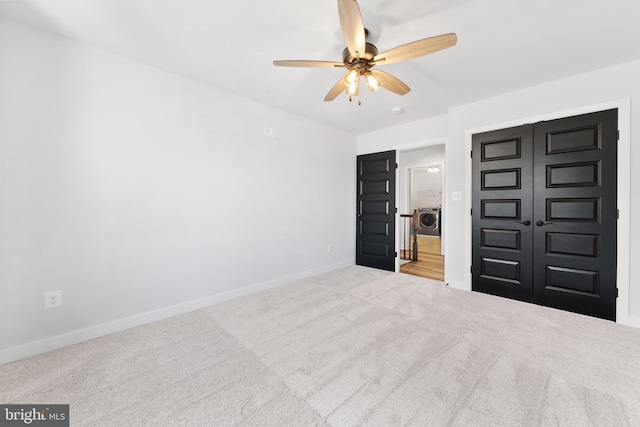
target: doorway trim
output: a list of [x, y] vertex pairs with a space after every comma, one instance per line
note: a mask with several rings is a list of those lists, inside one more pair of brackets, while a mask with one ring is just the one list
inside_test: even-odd
[[[446, 153], [446, 146], [449, 139], [445, 137], [442, 137], [429, 140], [396, 145], [391, 148], [396, 150], [396, 163], [399, 165], [400, 152], [415, 149], [438, 145], [444, 145]], [[400, 207], [395, 217], [396, 227], [396, 248], [400, 247], [401, 234], [399, 225], [400, 223]], [[400, 200], [400, 190], [399, 186], [400, 182], [399, 177], [400, 170], [399, 167], [396, 171], [396, 206], [399, 206]], [[443, 190], [442, 210], [444, 211], [446, 207], [447, 182], [445, 174], [443, 174]], [[400, 259], [397, 255], [395, 265], [395, 271], [400, 272]], [[447, 238], [446, 233], [441, 236], [442, 248], [446, 247], [446, 240]], [[443, 164], [443, 169], [447, 170], [446, 155]], [[400, 252], [398, 249], [398, 255]]]
[[[533, 123], [595, 112], [610, 109], [618, 109], [618, 129], [620, 133], [618, 144], [618, 169], [617, 174], [618, 194], [617, 201], [619, 212], [619, 217], [617, 227], [617, 284], [619, 293], [616, 304], [616, 322], [632, 326], [640, 327], [640, 318], [629, 315], [630, 289], [629, 283], [630, 277], [630, 197], [631, 183], [630, 179], [631, 167], [630, 161], [631, 121], [631, 98], [626, 98], [617, 100], [590, 105], [502, 122], [465, 130], [465, 152], [470, 153], [472, 146], [472, 134], [496, 130]], [[465, 166], [465, 212], [470, 212], [472, 201], [472, 160], [468, 157]], [[470, 271], [472, 256], [472, 220], [470, 214], [465, 222], [465, 261], [466, 271]], [[470, 273], [466, 275], [465, 289], [471, 291], [472, 277]]]

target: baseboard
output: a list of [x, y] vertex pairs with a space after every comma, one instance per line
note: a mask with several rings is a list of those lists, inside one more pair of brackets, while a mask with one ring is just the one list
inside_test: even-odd
[[459, 289], [459, 290], [470, 291], [470, 290], [466, 285], [464, 282], [448, 281], [447, 281], [445, 277], [445, 281], [446, 285], [452, 288]]
[[254, 284], [238, 289], [217, 294], [159, 309], [124, 318], [40, 340], [13, 347], [0, 351], [0, 364], [6, 363], [22, 359], [114, 333], [199, 309], [240, 297], [245, 296], [293, 282], [355, 264], [355, 259], [346, 261]]
[[625, 317], [617, 320], [617, 323], [638, 328], [640, 328], [640, 316], [629, 315]]

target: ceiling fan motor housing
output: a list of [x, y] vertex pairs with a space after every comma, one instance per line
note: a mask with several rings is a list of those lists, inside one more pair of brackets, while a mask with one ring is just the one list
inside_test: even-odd
[[366, 69], [372, 66], [369, 62], [378, 54], [378, 50], [376, 46], [372, 44], [367, 42], [366, 45], [364, 54], [357, 58], [351, 55], [348, 48], [344, 48], [342, 56], [343, 56], [343, 62], [347, 67], [354, 66], [358, 66], [359, 64], [366, 65]]

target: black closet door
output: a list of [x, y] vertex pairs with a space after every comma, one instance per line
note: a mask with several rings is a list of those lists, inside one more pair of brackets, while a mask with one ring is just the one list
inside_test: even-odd
[[617, 109], [473, 135], [473, 172], [472, 269], [474, 290], [612, 320], [616, 318], [617, 276]]
[[357, 207], [356, 264], [395, 272], [395, 188], [396, 166], [396, 150], [384, 152], [357, 156]]
[[532, 200], [533, 178], [532, 160], [533, 154], [532, 125], [517, 127], [473, 135], [472, 143], [473, 173], [472, 187], [473, 191], [472, 220], [473, 259], [472, 264], [473, 290], [525, 301], [531, 301], [532, 289]]
[[617, 291], [616, 278], [617, 250], [617, 109], [539, 123], [534, 128], [535, 201], [534, 206], [534, 274], [533, 300], [539, 304], [608, 319], [615, 320]]

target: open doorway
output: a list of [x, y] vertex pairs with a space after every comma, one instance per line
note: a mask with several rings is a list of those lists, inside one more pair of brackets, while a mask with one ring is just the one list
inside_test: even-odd
[[[418, 225], [417, 237], [406, 238], [409, 221], [399, 224], [400, 240], [400, 272], [430, 278], [435, 280], [444, 281], [444, 268], [443, 225], [445, 220], [446, 210], [443, 206], [445, 144], [439, 144], [406, 150], [398, 152], [399, 186], [398, 203], [400, 214], [409, 215], [417, 211]], [[417, 240], [417, 260], [410, 260], [416, 257], [406, 257], [407, 249], [413, 249], [413, 240]]]

